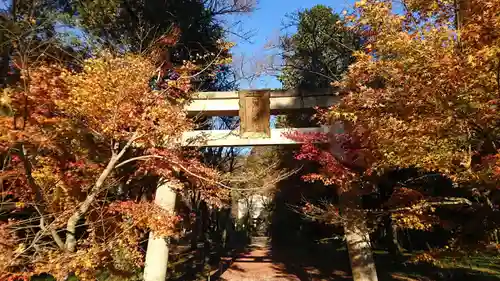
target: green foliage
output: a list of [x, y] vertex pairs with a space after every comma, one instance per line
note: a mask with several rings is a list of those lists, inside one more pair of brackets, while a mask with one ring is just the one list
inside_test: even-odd
[[[206, 65], [212, 63], [207, 70], [217, 70], [221, 65], [212, 62], [221, 58], [229, 57], [227, 52], [219, 44], [225, 35], [222, 25], [218, 22], [216, 17], [220, 11], [206, 5], [206, 1], [192, 0], [180, 0], [166, 1], [158, 0], [144, 1], [118, 1], [86, 0], [72, 3], [73, 10], [80, 20], [81, 28], [94, 37], [102, 46], [119, 51], [125, 50], [136, 53], [149, 52], [153, 46], [162, 45], [162, 51], [159, 55], [161, 62], [168, 61], [174, 65], [180, 65], [187, 60]], [[206, 72], [198, 75], [193, 83], [195, 89], [204, 90], [212, 90], [220, 79], [210, 76]], [[228, 13], [240, 11], [238, 7], [223, 6]], [[222, 69], [221, 74], [228, 70]]]
[[100, 38], [105, 46], [124, 47], [132, 51], [143, 51], [161, 36], [170, 32], [174, 26], [179, 27], [182, 34], [180, 41], [185, 46], [179, 46], [179, 51], [182, 47], [186, 51], [199, 44], [196, 48], [198, 50], [202, 47], [209, 47], [204, 43], [221, 38], [222, 34], [220, 26], [214, 22], [214, 18], [201, 1], [192, 0], [158, 1], [116, 1], [87, 0], [75, 2], [73, 7], [81, 18], [82, 25], [86, 30]]
[[346, 71], [349, 64], [353, 62], [352, 52], [359, 48], [360, 40], [357, 36], [346, 28], [340, 16], [334, 13], [331, 8], [322, 5], [318, 5], [313, 8], [298, 12], [291, 17], [291, 25], [296, 26], [297, 32], [290, 36], [283, 36], [280, 41], [283, 52], [283, 58], [285, 65], [282, 73], [279, 78], [285, 88], [294, 88], [298, 87], [307, 89], [326, 88], [334, 81], [339, 80], [342, 74]]

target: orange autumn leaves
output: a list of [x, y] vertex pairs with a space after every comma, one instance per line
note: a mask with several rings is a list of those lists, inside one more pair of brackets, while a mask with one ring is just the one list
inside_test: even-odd
[[165, 141], [164, 137], [175, 138], [183, 131], [189, 128], [189, 123], [180, 107], [170, 102], [167, 98], [168, 92], [152, 91], [149, 86], [149, 82], [155, 70], [152, 64], [140, 56], [129, 55], [124, 57], [115, 57], [107, 56], [103, 58], [87, 60], [82, 73], [68, 76], [64, 79], [71, 89], [67, 94], [66, 98], [56, 100], [56, 104], [68, 113], [82, 120], [93, 130], [108, 137], [119, 138], [125, 140], [131, 136], [129, 132], [147, 135], [143, 142], [147, 141], [150, 145], [157, 146]]
[[[125, 272], [141, 266], [143, 259], [140, 243], [144, 238], [147, 230], [157, 231], [160, 235], [173, 235], [179, 218], [164, 212], [150, 202], [137, 202], [136, 190], [144, 190], [141, 180], [145, 177], [161, 176], [165, 179], [180, 182], [177, 178], [186, 168], [192, 175], [184, 178], [201, 189], [207, 200], [219, 204], [224, 193], [215, 187], [217, 172], [201, 163], [196, 153], [187, 153], [181, 149], [178, 139], [182, 132], [191, 129], [192, 125], [183, 110], [183, 102], [171, 98], [171, 93], [181, 91], [188, 98], [191, 90], [187, 78], [183, 78], [183, 88], [150, 89], [150, 81], [157, 73], [157, 68], [145, 57], [137, 55], [116, 56], [105, 53], [84, 62], [81, 70], [75, 71], [63, 65], [44, 65], [22, 70], [23, 82], [2, 92], [2, 103], [11, 108], [11, 114], [0, 116], [0, 144], [4, 165], [0, 175], [2, 186], [2, 203], [11, 203], [33, 213], [33, 220], [13, 219], [6, 223], [0, 223], [0, 237], [9, 244], [0, 246], [7, 259], [0, 259], [0, 279], [17, 276], [30, 276], [40, 273], [49, 273], [62, 280], [73, 272], [82, 280], [93, 280], [100, 269], [113, 268]], [[94, 192], [96, 196], [89, 210], [83, 214], [77, 228], [79, 234], [75, 252], [67, 251], [59, 246], [49, 233], [53, 230], [63, 239], [66, 226], [78, 207]], [[94, 191], [97, 180], [114, 157], [125, 147], [127, 142], [131, 144], [115, 165], [102, 187]], [[131, 195], [117, 199], [116, 186], [125, 186]], [[186, 63], [183, 73], [195, 73], [201, 67]], [[40, 214], [44, 219], [44, 228], [40, 228]], [[148, 190], [143, 192], [154, 192], [154, 185]], [[154, 155], [158, 158], [139, 158]], [[9, 215], [15, 216], [16, 208]], [[32, 208], [39, 207], [40, 213]], [[127, 162], [118, 167], [119, 162]]]
[[[394, 12], [393, 1], [358, 1], [355, 16], [351, 17], [351, 27], [365, 36], [372, 53], [355, 52], [356, 60], [343, 80], [337, 84], [347, 90], [348, 94], [339, 105], [333, 107], [329, 117], [337, 120], [339, 116], [354, 115], [355, 124], [354, 131], [370, 131], [366, 144], [375, 158], [373, 168], [417, 166], [429, 170], [436, 170], [456, 179], [467, 179], [476, 178], [475, 165], [472, 160], [477, 153], [495, 153], [486, 147], [492, 144], [479, 144], [480, 133], [495, 134], [492, 130], [500, 125], [500, 117], [495, 104], [499, 97], [498, 71], [500, 64], [499, 47], [500, 39], [494, 27], [500, 23], [500, 17], [493, 10], [499, 10], [500, 1], [471, 1], [472, 10], [466, 10], [467, 20], [463, 28], [457, 32], [454, 26], [453, 1], [406, 1], [408, 8], [405, 15]], [[479, 44], [476, 40], [478, 36], [482, 38]]]
[[[331, 120], [350, 120], [353, 124], [352, 135], [365, 135], [362, 140], [364, 151], [370, 151], [369, 159], [372, 161], [368, 171], [382, 172], [387, 169], [413, 167], [440, 173], [465, 186], [478, 184], [487, 189], [499, 188], [498, 140], [500, 136], [500, 116], [497, 105], [500, 95], [500, 33], [500, 0], [479, 1], [470, 0], [468, 5], [457, 8], [454, 1], [440, 0], [428, 1], [418, 0], [404, 1], [406, 6], [402, 13], [395, 13], [396, 1], [386, 0], [357, 1], [354, 15], [350, 17], [350, 27], [365, 37], [367, 50], [354, 53], [356, 60], [342, 80], [334, 85], [344, 89], [347, 93], [339, 104], [333, 107], [327, 115]], [[407, 228], [427, 229], [439, 221], [432, 213], [432, 208], [424, 208], [418, 212], [393, 213], [393, 218], [398, 225]], [[460, 29], [456, 29], [455, 18], [458, 13], [463, 18]], [[402, 201], [394, 207], [403, 206], [412, 200], [403, 195]], [[417, 205], [432, 198], [422, 198], [410, 205]]]
[[[322, 165], [322, 174], [308, 176], [312, 180], [322, 180], [325, 184], [334, 183], [338, 186], [353, 186], [396, 168], [415, 168], [421, 171], [435, 173], [451, 178], [467, 195], [472, 192], [466, 188], [476, 185], [484, 189], [496, 189], [500, 187], [500, 153], [500, 115], [498, 111], [500, 96], [500, 0], [470, 0], [468, 5], [460, 8], [460, 14], [463, 19], [460, 30], [456, 28], [455, 19], [458, 12], [454, 0], [405, 0], [403, 7], [399, 1], [385, 0], [364, 0], [356, 2], [354, 14], [346, 16], [346, 28], [358, 33], [365, 43], [364, 49], [353, 53], [355, 60], [341, 81], [332, 84], [339, 88], [343, 95], [340, 103], [318, 114], [321, 120], [326, 123], [342, 122], [352, 125], [348, 131], [335, 137], [348, 136], [347, 141], [334, 140], [336, 144], [341, 144], [343, 153], [351, 153], [367, 165], [359, 169], [350, 163], [339, 163], [342, 157], [338, 156], [327, 162], [329, 158], [321, 155], [322, 151], [308, 143], [302, 147], [300, 157], [306, 156]], [[439, 221], [432, 213], [431, 205], [448, 204], [441, 198], [433, 198], [428, 194], [414, 201], [410, 193], [403, 193], [398, 200], [391, 198], [395, 212], [392, 218], [402, 227], [427, 229]], [[407, 211], [403, 207], [419, 207], [418, 211]], [[416, 192], [417, 187], [408, 189]]]

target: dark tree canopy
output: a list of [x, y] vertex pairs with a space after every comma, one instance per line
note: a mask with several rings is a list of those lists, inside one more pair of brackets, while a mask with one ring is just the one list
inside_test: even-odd
[[300, 88], [304, 89], [325, 88], [330, 86], [331, 82], [339, 80], [342, 74], [346, 71], [349, 64], [353, 62], [352, 52], [358, 48], [360, 44], [360, 39], [353, 33], [347, 30], [342, 21], [341, 17], [333, 12], [331, 8], [321, 5], [317, 5], [310, 9], [300, 11], [291, 16], [290, 25], [297, 27], [296, 34], [283, 36], [280, 41], [280, 46], [283, 52], [282, 57], [284, 64], [284, 68], [279, 78], [285, 88]]
[[[190, 61], [204, 65], [209, 65], [207, 72], [220, 68], [221, 72], [227, 72], [228, 68], [211, 62], [217, 59], [230, 57], [219, 45], [225, 38], [227, 32], [220, 18], [225, 15], [250, 12], [254, 4], [250, 1], [231, 0], [227, 1], [191, 0], [174, 0], [170, 1], [154, 0], [141, 0], [137, 1], [123, 0], [98, 1], [90, 0], [77, 1], [71, 0], [52, 0], [50, 1], [11, 1], [1, 12], [1, 26], [10, 32], [2, 31], [0, 35], [2, 58], [1, 70], [2, 82], [8, 75], [13, 56], [27, 57], [23, 48], [31, 51], [30, 57], [40, 60], [40, 54], [32, 52], [38, 49], [50, 54], [48, 58], [67, 61], [89, 54], [90, 49], [110, 49], [117, 52], [125, 52], [142, 53], [160, 49], [160, 61], [168, 61], [175, 65], [180, 65], [185, 61]], [[212, 90], [220, 77], [210, 77], [203, 73], [196, 76], [196, 83], [201, 90]], [[73, 37], [62, 36], [63, 29], [72, 31]], [[16, 47], [11, 46], [15, 41]], [[50, 49], [46, 48], [50, 43]]]

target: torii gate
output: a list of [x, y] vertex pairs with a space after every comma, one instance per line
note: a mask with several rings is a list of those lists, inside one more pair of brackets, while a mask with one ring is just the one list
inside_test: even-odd
[[[283, 133], [290, 130], [304, 133], [315, 132], [322, 132], [327, 133], [330, 128], [324, 127], [295, 128], [283, 129], [271, 129], [270, 124], [270, 116], [298, 112], [310, 111], [316, 107], [325, 108], [335, 104], [340, 100], [339, 94], [330, 89], [313, 91], [289, 90], [253, 90], [222, 92], [200, 92], [196, 94], [192, 102], [184, 107], [188, 114], [193, 117], [198, 115], [211, 116], [240, 116], [240, 126], [238, 131], [224, 130], [201, 130], [185, 132], [181, 140], [182, 146], [207, 147], [223, 147], [246, 146], [275, 145], [297, 144], [299, 143], [285, 137]], [[145, 262], [144, 281], [165, 281], [168, 261], [168, 238], [158, 237], [154, 238], [152, 232], [149, 238]], [[167, 211], [174, 212], [176, 194], [167, 183], [158, 186], [154, 202]], [[353, 243], [357, 255], [361, 253], [366, 256], [365, 250], [371, 248], [366, 236], [346, 228], [346, 235], [349, 244]], [[363, 275], [369, 278], [357, 280], [376, 280], [376, 273], [374, 268], [369, 268]], [[371, 252], [366, 258], [371, 258]]]
[[331, 89], [312, 91], [290, 90], [252, 90], [225, 92], [205, 92], [197, 93], [192, 103], [184, 107], [190, 116], [202, 115], [209, 116], [240, 116], [240, 126], [239, 131], [223, 130], [206, 130], [192, 131], [184, 133], [182, 139], [183, 146], [198, 146], [221, 147], [273, 145], [294, 144], [297, 143], [283, 136], [282, 133], [291, 130], [296, 130], [304, 133], [309, 132], [326, 132], [326, 127], [275, 129], [270, 128], [270, 116], [295, 112], [311, 111], [315, 107], [321, 107], [325, 108], [334, 104], [339, 100], [339, 96]]

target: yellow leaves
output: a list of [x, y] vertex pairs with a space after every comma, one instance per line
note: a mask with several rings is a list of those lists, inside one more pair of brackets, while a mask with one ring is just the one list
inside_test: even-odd
[[[479, 124], [483, 128], [488, 128], [500, 121], [500, 117], [488, 103], [497, 95], [498, 86], [495, 73], [500, 52], [499, 43], [493, 27], [499, 25], [500, 21], [490, 9], [485, 9], [485, 1], [473, 1], [474, 16], [462, 31], [463, 48], [458, 53], [456, 32], [449, 24], [452, 1], [436, 1], [412, 0], [406, 2], [412, 12], [419, 15], [412, 20], [406, 20], [387, 9], [392, 1], [357, 1], [355, 25], [367, 36], [366, 51], [373, 51], [373, 55], [362, 52], [355, 52], [356, 62], [350, 66], [348, 73], [339, 86], [349, 92], [343, 99], [340, 105], [331, 109], [331, 118], [343, 118], [340, 114], [356, 116], [356, 125], [370, 132], [369, 139], [374, 153], [378, 158], [377, 166], [396, 166], [403, 167], [414, 166], [443, 172], [452, 177], [459, 172], [455, 164], [468, 155], [465, 144], [468, 137], [467, 129], [474, 130], [469, 124]], [[432, 13], [432, 18], [427, 18], [426, 13]], [[460, 172], [462, 176], [473, 177]]]
[[104, 267], [107, 261], [102, 258], [107, 255], [106, 253], [107, 249], [101, 245], [96, 245], [89, 247], [83, 247], [75, 253], [60, 252], [55, 250], [44, 250], [40, 252], [41, 257], [35, 260], [32, 266], [34, 267], [33, 274], [49, 273], [59, 280], [65, 280], [67, 276], [73, 273], [77, 275], [79, 280], [86, 281], [91, 281], [95, 280], [95, 273], [97, 269]]
[[357, 61], [361, 63], [362, 61], [366, 62], [371, 60], [372, 58], [369, 54], [365, 54], [367, 53], [363, 51], [357, 51], [353, 52], [353, 54], [354, 58], [355, 57]]
[[19, 243], [17, 247], [14, 252], [17, 254], [20, 254], [24, 252], [26, 248], [26, 245], [23, 243]]
[[15, 205], [16, 208], [20, 209], [24, 208], [26, 204], [23, 202], [16, 202]]
[[46, 157], [37, 157], [36, 161], [36, 165], [32, 171], [32, 175], [37, 185], [41, 187], [48, 194], [52, 192], [55, 187], [61, 183], [61, 179], [55, 167], [57, 167], [57, 163], [53, 159]]
[[13, 114], [12, 103], [11, 95], [12, 95], [13, 90], [10, 88], [5, 88], [0, 94], [0, 117], [5, 116], [9, 116]]
[[232, 63], [233, 62], [233, 58], [231, 57], [228, 57], [220, 59], [216, 62], [216, 64], [223, 65], [228, 65]]
[[356, 1], [354, 5], [356, 8], [360, 8], [364, 6], [365, 4], [366, 6], [366, 0], [359, 0], [361, 1]]
[[3, 106], [10, 106], [12, 101], [11, 96], [14, 92], [15, 91], [11, 88], [7, 88], [3, 89], [1, 94], [0, 97], [0, 105]]
[[410, 260], [413, 263], [424, 263], [435, 264], [439, 261], [437, 259], [430, 254], [428, 253], [423, 253], [415, 256]]
[[392, 218], [395, 224], [402, 228], [412, 229], [419, 230], [429, 230], [432, 228], [433, 224], [426, 221], [422, 219], [422, 210], [420, 210], [413, 213], [400, 213], [394, 214], [393, 213]]
[[[205, 68], [188, 61], [176, 69], [182, 78], [166, 83], [169, 87], [153, 91], [150, 84], [151, 80], [158, 77], [158, 70], [149, 60], [137, 55], [114, 56], [105, 53], [85, 61], [81, 72], [71, 71], [60, 65], [43, 65], [31, 68], [25, 89], [15, 88], [2, 91], [0, 97], [0, 105], [11, 106], [15, 112], [22, 113], [25, 108], [29, 108], [26, 120], [20, 115], [15, 129], [11, 117], [0, 116], [0, 149], [9, 149], [12, 144], [22, 142], [27, 146], [26, 154], [31, 166], [31, 174], [42, 195], [46, 214], [48, 226], [58, 230], [64, 229], [69, 218], [88, 194], [88, 188], [93, 186], [112, 154], [112, 148], [119, 149], [135, 134], [140, 136], [134, 143], [135, 148], [128, 151], [123, 158], [150, 153], [160, 153], [157, 148], [169, 145], [168, 157], [146, 167], [141, 166], [144, 162], [137, 163], [142, 168], [133, 176], [154, 175], [174, 177], [173, 168], [181, 164], [197, 175], [201, 175], [209, 181], [216, 177], [217, 173], [205, 166], [191, 155], [184, 152], [175, 141], [183, 131], [189, 130], [192, 126], [184, 111], [182, 102], [189, 99], [192, 76]], [[35, 273], [51, 273], [61, 280], [70, 273], [76, 273], [80, 280], [95, 280], [96, 269], [113, 263], [113, 267], [126, 271], [140, 265], [143, 257], [139, 249], [139, 242], [142, 238], [138, 228], [152, 229], [161, 235], [173, 235], [176, 223], [179, 218], [150, 206], [140, 206], [124, 216], [111, 216], [104, 219], [98, 214], [112, 199], [102, 188], [89, 212], [85, 216], [85, 234], [78, 240], [77, 253], [67, 253], [58, 250], [55, 244], [44, 243], [34, 256], [34, 248], [8, 240], [0, 224], [0, 241], [9, 242], [9, 251], [1, 244], [0, 249], [6, 256], [0, 258], [0, 272], [14, 251], [26, 251], [37, 258], [16, 260], [24, 271], [24, 266]], [[26, 171], [19, 157], [14, 158], [8, 172], [16, 175], [13, 189], [20, 190], [21, 195], [15, 194], [17, 209], [33, 203], [32, 187], [27, 181]], [[220, 199], [227, 194], [212, 186], [213, 182], [207, 182], [201, 189], [202, 199], [213, 198]], [[104, 187], [113, 186], [122, 179], [121, 175], [110, 174]], [[213, 63], [229, 63], [231, 59], [226, 53]], [[202, 185], [196, 177], [187, 176], [194, 185]], [[29, 230], [26, 241], [37, 235]], [[233, 43], [223, 43], [222, 48], [231, 48]], [[15, 157], [18, 150], [11, 150]], [[144, 149], [136, 149], [138, 144]]]
[[[119, 138], [125, 138], [130, 137], [129, 131], [138, 131], [149, 132], [152, 123], [146, 120], [146, 116], [152, 121], [161, 116], [147, 116], [147, 115], [155, 112], [155, 108], [170, 109], [168, 103], [163, 96], [153, 93], [148, 82], [154, 75], [155, 68], [150, 62], [139, 56], [128, 55], [121, 57], [106, 56], [102, 58], [88, 60], [85, 64], [85, 72], [71, 75], [63, 78], [71, 88], [66, 99], [59, 100], [57, 104], [76, 118], [80, 118], [86, 121], [93, 130], [107, 136], [113, 136]], [[176, 111], [166, 110], [160, 110], [164, 115], [160, 117], [170, 123], [179, 116], [170, 116]], [[180, 79], [174, 82], [169, 82], [170, 86], [176, 85], [181, 89], [187, 90], [190, 84], [184, 79]], [[192, 69], [193, 65], [187, 63], [180, 69], [186, 73]], [[172, 123], [181, 123], [182, 119]]]
[[110, 206], [110, 212], [113, 213], [117, 212], [131, 219], [131, 223], [140, 228], [152, 230], [158, 235], [164, 237], [171, 237], [174, 233], [175, 227], [180, 218], [162, 209], [157, 204], [146, 202], [137, 203], [128, 201], [129, 202], [122, 202], [114, 204]]
[[237, 44], [235, 42], [225, 41], [220, 41], [218, 45], [219, 45], [219, 49], [227, 51], [229, 50]]
[[356, 114], [354, 113], [349, 112], [345, 112], [340, 109], [338, 109], [332, 108], [328, 113], [329, 121], [341, 120], [356, 122], [357, 118]]

